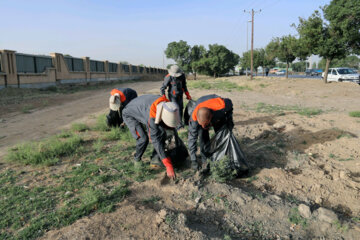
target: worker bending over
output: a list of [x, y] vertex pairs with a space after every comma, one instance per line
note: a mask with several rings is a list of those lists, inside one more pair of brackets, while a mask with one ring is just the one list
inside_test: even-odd
[[234, 126], [232, 114], [233, 114], [233, 105], [231, 100], [226, 98], [224, 99], [214, 94], [211, 95], [207, 95], [200, 98], [196, 101], [195, 107], [190, 117], [189, 123], [188, 134], [188, 146], [190, 154], [191, 164], [191, 168], [196, 170], [200, 168], [199, 167], [196, 156], [197, 146], [197, 140], [199, 135], [200, 141], [200, 150], [202, 163], [206, 161], [207, 157], [209, 157], [209, 149], [206, 149], [206, 143], [210, 142], [209, 131], [211, 125], [216, 133], [224, 125], [228, 126], [231, 131]]
[[122, 112], [126, 105], [132, 100], [137, 97], [137, 92], [134, 90], [130, 88], [115, 88], [117, 89], [113, 89], [110, 93], [109, 103], [110, 111], [108, 115], [106, 117], [108, 126], [113, 127], [119, 127], [123, 122]]
[[[175, 175], [172, 163], [170, 158], [166, 156], [165, 149], [166, 129], [171, 129], [175, 130], [175, 127], [180, 123], [178, 105], [169, 101], [165, 96], [153, 95], [144, 95], [134, 99], [127, 105], [123, 111], [123, 118], [132, 135], [136, 140], [136, 152], [134, 157], [135, 165], [139, 164], [149, 142], [149, 137], [157, 154], [166, 168], [167, 176], [174, 179]], [[144, 126], [146, 127], [147, 135], [145, 131]]]

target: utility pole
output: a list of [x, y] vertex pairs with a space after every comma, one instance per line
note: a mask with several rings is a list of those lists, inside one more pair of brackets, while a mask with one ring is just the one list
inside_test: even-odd
[[[247, 24], [246, 37], [246, 50], [248, 53], [248, 23], [253, 21], [249, 20], [248, 19], [246, 26]], [[248, 68], [246, 68], [246, 76], [248, 76]]]
[[252, 25], [251, 42], [251, 80], [253, 80], [253, 52], [254, 36], [254, 14], [260, 12], [261, 12], [261, 8], [259, 11], [254, 11], [254, 9], [252, 9], [251, 12], [249, 11], [244, 10], [244, 12], [247, 12], [251, 14], [252, 20], [251, 19]]

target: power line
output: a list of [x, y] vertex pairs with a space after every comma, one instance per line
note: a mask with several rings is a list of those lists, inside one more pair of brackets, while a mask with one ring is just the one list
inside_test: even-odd
[[254, 37], [254, 15], [255, 13], [259, 13], [261, 12], [261, 8], [259, 11], [254, 11], [254, 9], [251, 9], [251, 12], [249, 11], [244, 10], [245, 14], [246, 12], [250, 14], [251, 14], [252, 20], [251, 19], [252, 25], [251, 42], [251, 80], [253, 80], [253, 53]]

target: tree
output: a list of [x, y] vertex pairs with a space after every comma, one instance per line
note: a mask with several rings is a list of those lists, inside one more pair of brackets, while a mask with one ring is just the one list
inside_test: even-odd
[[324, 13], [324, 17], [330, 22], [330, 28], [339, 33], [342, 37], [346, 39], [345, 43], [350, 53], [356, 54], [360, 54], [360, 0], [332, 0], [329, 5], [325, 6], [323, 9]]
[[276, 57], [279, 61], [287, 63], [286, 64], [286, 78], [288, 78], [288, 72], [289, 64], [293, 62], [296, 58], [296, 50], [298, 46], [298, 44], [297, 40], [294, 36], [288, 35], [289, 36], [284, 36], [281, 38], [275, 38], [268, 44], [266, 49], [270, 54], [271, 55]]
[[312, 69], [316, 69], [316, 62], [313, 62], [312, 65]]
[[[341, 59], [333, 59], [330, 64], [329, 66], [330, 68], [337, 67], [346, 67], [359, 69], [360, 59], [359, 57], [352, 55], [351, 55]], [[326, 59], [322, 58], [319, 63], [318, 66], [318, 68], [323, 69], [325, 69], [326, 65]]]
[[214, 76], [214, 78], [219, 75], [227, 73], [237, 65], [239, 61], [239, 56], [228, 49], [224, 46], [216, 44], [212, 44], [214, 45], [209, 45], [209, 49], [203, 58], [196, 62], [196, 66], [199, 71], [205, 73], [205, 74]]
[[298, 61], [300, 62], [293, 63], [292, 66], [293, 71], [298, 72], [305, 72], [306, 70], [306, 62], [304, 61]]
[[341, 58], [345, 56], [347, 52], [346, 39], [342, 36], [340, 31], [338, 31], [333, 27], [325, 22], [320, 15], [319, 11], [315, 11], [308, 19], [299, 18], [299, 24], [296, 28], [300, 36], [301, 41], [303, 41], [309, 49], [312, 54], [317, 54], [326, 59], [326, 63], [324, 77], [324, 82], [327, 83], [327, 78], [329, 66], [331, 61], [336, 58]]
[[167, 47], [165, 51], [166, 58], [170, 58], [174, 60], [178, 66], [182, 68], [185, 72], [191, 72], [192, 68], [191, 67], [191, 58], [190, 60], [191, 50], [190, 52], [191, 47], [188, 45], [186, 41], [181, 40], [178, 42], [170, 42]]
[[191, 48], [190, 59], [192, 72], [194, 73], [194, 78], [196, 81], [196, 77], [198, 70], [199, 72], [199, 64], [198, 64], [201, 59], [206, 55], [206, 50], [204, 46], [200, 45], [195, 45]]

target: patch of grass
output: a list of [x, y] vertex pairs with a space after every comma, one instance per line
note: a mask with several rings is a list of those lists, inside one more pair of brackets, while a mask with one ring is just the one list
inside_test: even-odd
[[236, 83], [228, 81], [229, 80], [219, 81], [208, 81], [202, 80], [200, 81], [188, 81], [188, 86], [189, 88], [202, 89], [208, 90], [213, 89], [217, 89], [230, 92], [233, 91], [237, 91], [252, 90], [251, 87], [247, 86], [248, 85], [241, 86]]
[[349, 225], [347, 224], [342, 224], [341, 222], [337, 220], [337, 222], [336, 220], [333, 224], [336, 226], [337, 230], [341, 231], [342, 232], [347, 232], [349, 229]]
[[349, 116], [352, 117], [360, 118], [360, 111], [351, 111], [353, 112], [349, 112]]
[[348, 138], [352, 138], [354, 137], [350, 134], [346, 132], [345, 132], [341, 133], [341, 134], [337, 136], [337, 140], [338, 139], [345, 137]]
[[99, 115], [97, 119], [96, 123], [93, 129], [99, 131], [110, 131], [110, 127], [107, 126], [106, 119], [106, 115], [104, 114], [100, 115]]
[[247, 183], [252, 183], [254, 181], [258, 180], [258, 176], [254, 175], [255, 176], [251, 176], [251, 177], [247, 179]]
[[92, 146], [93, 150], [97, 153], [103, 152], [102, 151], [104, 146], [104, 142], [100, 139], [99, 139], [95, 141]]
[[21, 112], [24, 113], [30, 113], [32, 109], [33, 110], [35, 107], [33, 105], [29, 104], [30, 105], [25, 105], [21, 108]]
[[6, 157], [7, 160], [11, 162], [16, 162], [28, 165], [46, 165], [48, 166], [56, 164], [61, 156], [69, 156], [80, 150], [79, 149], [84, 140], [78, 135], [74, 135], [65, 139], [61, 139], [54, 137], [44, 141], [36, 142], [31, 142], [19, 145], [11, 149]]
[[226, 156], [223, 157], [223, 158], [218, 161], [212, 162], [210, 162], [210, 166], [211, 178], [215, 180], [217, 182], [223, 183], [224, 182], [229, 181], [235, 178], [237, 174], [236, 170], [232, 170], [230, 166], [230, 159]]
[[74, 135], [72, 132], [68, 131], [63, 131], [59, 134], [55, 136], [58, 138], [68, 138]]
[[103, 140], [112, 141], [120, 140], [126, 142], [130, 143], [134, 143], [135, 141], [127, 127], [123, 128], [120, 128], [116, 127], [115, 128], [111, 128], [111, 130], [104, 135]]
[[262, 83], [258, 85], [261, 86], [259, 87], [264, 88], [268, 86], [268, 85]]
[[307, 226], [307, 222], [305, 218], [301, 217], [301, 216], [297, 207], [293, 208], [292, 208], [289, 213], [288, 218], [291, 223], [305, 227]]
[[86, 131], [90, 129], [86, 124], [82, 123], [73, 123], [71, 127], [72, 131], [82, 132]]
[[302, 109], [298, 109], [296, 112], [300, 115], [309, 117], [321, 114], [323, 111], [321, 109], [307, 108], [300, 108]]
[[309, 117], [321, 114], [323, 111], [320, 109], [308, 108], [297, 106], [290, 106], [274, 105], [263, 103], [261, 102], [256, 105], [255, 110], [258, 112], [267, 113], [271, 113], [282, 114], [287, 111], [293, 111], [300, 115]]
[[151, 196], [151, 197], [143, 199], [140, 201], [144, 204], [154, 204], [161, 200], [161, 197], [157, 196]]
[[170, 213], [166, 215], [165, 218], [165, 223], [172, 227], [173, 226], [175, 225], [178, 215], [175, 213]]

